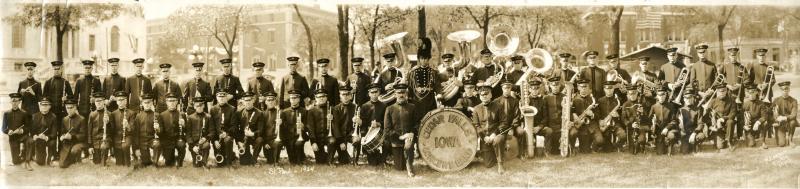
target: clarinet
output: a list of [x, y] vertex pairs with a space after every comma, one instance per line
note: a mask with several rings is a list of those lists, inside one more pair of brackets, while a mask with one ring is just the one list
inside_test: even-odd
[[103, 113], [103, 125], [102, 130], [103, 128], [103, 134], [101, 146], [101, 160], [103, 164], [103, 166], [106, 166], [107, 155], [105, 154], [107, 151], [109, 146], [108, 135], [108, 130], [107, 132], [108, 127], [109, 115], [108, 117], [109, 111], [108, 113], [107, 111]]

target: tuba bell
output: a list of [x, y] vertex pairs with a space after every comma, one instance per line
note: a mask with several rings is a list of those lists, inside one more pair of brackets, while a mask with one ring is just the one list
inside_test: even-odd
[[[403, 47], [402, 42], [403, 37], [407, 35], [408, 32], [402, 32], [390, 35], [382, 39], [381, 40], [383, 44], [389, 44], [393, 50], [396, 55], [394, 67], [400, 72], [401, 77], [396, 77], [392, 83], [385, 84], [390, 88], [396, 84], [406, 79], [405, 77], [407, 74], [402, 70], [411, 70], [409, 69], [403, 69], [403, 67], [407, 67], [411, 64], [406, 64], [408, 57], [405, 52]], [[395, 100], [393, 89], [388, 89], [386, 93], [380, 96], [379, 98], [380, 102], [389, 103]], [[386, 66], [384, 70], [388, 70], [389, 66]]]
[[[519, 38], [516, 33], [511, 26], [505, 24], [501, 24], [491, 28], [488, 35], [489, 39], [486, 44], [488, 48], [495, 56], [500, 57], [507, 58], [515, 53], [518, 47], [520, 42]], [[504, 62], [496, 65], [495, 74], [487, 78], [484, 84], [494, 87], [498, 84], [505, 73], [505, 66], [509, 63]]]
[[[456, 42], [459, 48], [459, 56], [457, 60], [452, 63], [452, 65], [447, 65], [457, 71], [461, 68], [470, 64], [471, 56], [472, 52], [471, 45], [471, 41], [480, 37], [480, 32], [473, 30], [462, 30], [451, 33], [447, 35], [447, 39]], [[453, 73], [459, 75], [456, 79], [451, 79], [443, 83], [442, 82], [443, 89], [442, 91], [444, 100], [449, 100], [457, 94], [459, 90], [462, 85], [461, 83], [464, 79], [464, 74]]]

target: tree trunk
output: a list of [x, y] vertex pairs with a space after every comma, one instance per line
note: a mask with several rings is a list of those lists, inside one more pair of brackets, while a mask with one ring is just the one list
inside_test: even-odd
[[[345, 64], [348, 62], [348, 49], [349, 45], [348, 44], [349, 40], [348, 35], [348, 5], [337, 5], [338, 25], [337, 23], [339, 46], [339, 55], [340, 63]], [[345, 66], [340, 66], [340, 77], [344, 77], [348, 75], [348, 68]]]
[[[309, 26], [304, 19], [299, 10], [296, 4], [292, 5], [295, 10], [297, 16], [304, 28], [306, 37], [307, 37], [308, 52], [309, 56], [309, 60], [310, 62], [314, 62], [315, 61], [314, 56], [314, 51], [313, 40], [311, 30]], [[309, 75], [309, 76], [313, 76], [314, 74], [314, 68], [313, 63], [309, 63], [308, 67]]]
[[370, 59], [372, 67], [371, 66], [370, 70], [374, 70], [375, 68], [380, 66], [380, 61], [377, 61], [375, 55], [375, 47], [378, 19], [378, 15], [380, 7], [381, 6], [375, 6], [375, 11], [373, 15], [373, 20], [368, 39], [370, 52]]
[[724, 54], [723, 40], [724, 42], [723, 33], [724, 29], [726, 26], [726, 24], [721, 24], [717, 25], [718, 48], [718, 52], [719, 52], [717, 57], [719, 62], [723, 62], [724, 60]]
[[418, 10], [418, 34], [419, 38], [423, 38], [427, 36], [426, 31], [426, 17], [425, 6], [420, 6], [420, 7]]
[[614, 14], [612, 18], [611, 19], [612, 24], [611, 25], [611, 45], [609, 51], [609, 55], [614, 54], [619, 54], [620, 50], [620, 21], [622, 13], [624, 8], [622, 5], [618, 7], [611, 9], [614, 10]]
[[484, 10], [483, 19], [483, 27], [482, 25], [483, 33], [483, 48], [486, 49], [488, 48], [487, 43], [488, 38], [487, 34], [488, 34], [490, 18], [489, 17], [489, 6], [485, 6]]
[[64, 35], [67, 33], [65, 28], [65, 30], [56, 29], [56, 59], [59, 61], [63, 61], [63, 41]]

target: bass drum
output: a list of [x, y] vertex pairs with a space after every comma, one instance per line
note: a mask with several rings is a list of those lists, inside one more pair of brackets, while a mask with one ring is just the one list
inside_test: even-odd
[[478, 144], [478, 138], [476, 130], [468, 117], [456, 109], [445, 108], [431, 111], [422, 119], [421, 126], [419, 133], [419, 144], [421, 156], [432, 169], [442, 172], [448, 172], [461, 170], [470, 164], [473, 160], [477, 152]]

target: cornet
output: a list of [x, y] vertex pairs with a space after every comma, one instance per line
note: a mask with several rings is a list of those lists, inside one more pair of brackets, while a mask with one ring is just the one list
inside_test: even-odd
[[[682, 68], [678, 77], [674, 84], [680, 84], [680, 89], [676, 95], [673, 95], [676, 97], [671, 101], [676, 104], [681, 105], [682, 96], [684, 91], [687, 86], [688, 82], [690, 82], [689, 75], [689, 70], [686, 68]], [[679, 86], [675, 85], [674, 87], [678, 87]]]
[[[301, 127], [297, 127], [297, 133], [299, 136], [297, 140], [297, 141], [301, 142], [305, 141], [302, 134], [303, 128]], [[298, 113], [296, 120], [296, 124], [298, 123], [302, 123], [302, 118], [300, 113]]]
[[770, 103], [771, 101], [769, 97], [769, 95], [772, 90], [772, 84], [774, 81], [774, 66], [768, 66], [766, 72], [764, 80], [764, 84], [768, 85], [762, 90], [761, 90], [759, 94], [763, 97], [762, 101], [766, 103]]

